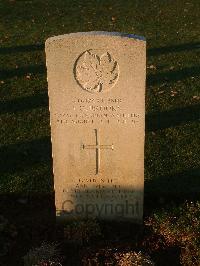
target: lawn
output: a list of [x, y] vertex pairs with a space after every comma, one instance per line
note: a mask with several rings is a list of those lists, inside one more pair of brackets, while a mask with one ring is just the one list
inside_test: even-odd
[[[114, 0], [83, 0], [49, 0], [45, 1], [39, 0], [26, 1], [14, 0], [1, 0], [0, 5], [0, 140], [0, 191], [1, 195], [0, 212], [13, 221], [23, 224], [31, 224], [31, 228], [36, 226], [31, 215], [36, 212], [35, 217], [42, 228], [43, 218], [53, 202], [53, 180], [49, 118], [44, 43], [48, 37], [72, 32], [76, 32], [97, 30], [126, 32], [147, 37], [147, 75], [146, 98], [145, 190], [145, 215], [147, 216], [155, 211], [171, 204], [179, 205], [185, 201], [194, 201], [199, 199], [200, 191], [200, 68], [199, 58], [200, 52], [199, 24], [200, 6], [198, 0], [171, 0], [165, 1], [153, 0]], [[39, 236], [30, 236], [23, 235], [23, 242], [37, 243]], [[23, 231], [26, 227], [21, 225], [19, 230]], [[20, 249], [22, 255], [26, 247]]]

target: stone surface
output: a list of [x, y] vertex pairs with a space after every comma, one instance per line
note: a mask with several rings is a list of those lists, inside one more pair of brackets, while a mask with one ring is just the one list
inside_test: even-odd
[[56, 208], [58, 217], [68, 219], [76, 217], [97, 217], [101, 219], [142, 221], [143, 211], [144, 162], [145, 93], [146, 61], [146, 42], [142, 38], [137, 36], [117, 33], [97, 32], [75, 33], [49, 38], [46, 42], [48, 85], [51, 125], [51, 130]]

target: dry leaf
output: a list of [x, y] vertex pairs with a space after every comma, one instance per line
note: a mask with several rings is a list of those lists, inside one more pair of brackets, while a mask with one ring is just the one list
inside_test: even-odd
[[200, 96], [194, 96], [191, 98], [198, 100], [200, 100]]
[[152, 65], [151, 65], [147, 68], [152, 69], [156, 69], [156, 66]]

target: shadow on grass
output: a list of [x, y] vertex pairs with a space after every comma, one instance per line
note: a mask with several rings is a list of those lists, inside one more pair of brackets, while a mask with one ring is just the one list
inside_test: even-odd
[[0, 101], [0, 114], [7, 113], [15, 113], [28, 110], [33, 109], [40, 107], [47, 107], [48, 105], [48, 95], [47, 90], [45, 93], [41, 94], [36, 94], [32, 96], [20, 97], [20, 98], [4, 101]]
[[147, 55], [150, 56], [155, 56], [157, 55], [170, 53], [186, 51], [196, 50], [200, 49], [200, 42], [197, 42], [193, 43], [186, 43], [177, 45], [167, 46], [155, 48], [149, 48], [147, 51]]
[[42, 74], [46, 73], [46, 69], [45, 65], [41, 64], [42, 65], [36, 65], [20, 67], [16, 69], [1, 69], [0, 71], [0, 75], [1, 79], [7, 79], [15, 77], [21, 77], [25, 76], [29, 74]]
[[40, 51], [44, 50], [44, 44], [32, 44], [28, 45], [17, 46], [9, 47], [1, 47], [0, 50], [0, 54], [8, 54], [22, 52], [29, 52]]
[[187, 78], [198, 76], [199, 76], [200, 70], [200, 66], [192, 66], [194, 67], [189, 67], [183, 68], [179, 70], [174, 71], [172, 70], [160, 73], [150, 74], [147, 77], [147, 86], [151, 86], [167, 82], [174, 82], [183, 80]]
[[178, 126], [184, 123], [195, 121], [200, 119], [200, 104], [195, 104], [197, 105], [186, 106], [188, 107], [174, 109], [167, 111], [152, 113], [146, 115], [146, 127], [147, 131], [154, 131], [171, 127]]
[[52, 163], [51, 150], [51, 142], [50, 137], [43, 137], [45, 138], [38, 139], [28, 142], [24, 142], [1, 147], [0, 150], [0, 174], [9, 173], [14, 173], [19, 171], [23, 171], [28, 168], [38, 164], [46, 164], [51, 165]]
[[199, 200], [200, 186], [200, 167], [188, 169], [184, 170], [186, 171], [176, 173], [172, 175], [155, 177], [154, 179], [145, 181], [145, 210], [146, 214], [156, 209], [162, 208], [169, 205], [170, 203], [175, 204], [183, 204], [186, 200], [190, 201], [194, 201]]
[[[41, 193], [43, 194], [36, 193], [27, 195], [27, 193], [12, 193], [4, 194], [0, 193], [0, 215], [5, 218], [8, 222], [8, 226], [12, 228], [11, 235], [9, 231], [6, 234], [4, 238], [5, 243], [1, 243], [2, 247], [5, 247], [6, 243], [8, 243], [6, 256], [0, 258], [0, 264], [9, 266], [18, 265], [23, 265], [22, 261], [22, 257], [27, 253], [29, 249], [35, 246], [40, 246], [43, 241], [55, 241], [55, 214], [54, 193]], [[1, 232], [1, 236], [3, 236], [2, 231]]]
[[[38, 222], [42, 224], [42, 219], [47, 219], [48, 221], [48, 215], [50, 215], [55, 218], [55, 210], [54, 197], [54, 193], [27, 193], [20, 192], [18, 193], [1, 193], [0, 196], [0, 205], [1, 215], [5, 214], [7, 218], [14, 222], [12, 223], [17, 223], [21, 221], [21, 217], [30, 225], [34, 226], [35, 221], [32, 220], [31, 216], [36, 216], [38, 220]], [[21, 226], [26, 226], [22, 224], [21, 224]]]

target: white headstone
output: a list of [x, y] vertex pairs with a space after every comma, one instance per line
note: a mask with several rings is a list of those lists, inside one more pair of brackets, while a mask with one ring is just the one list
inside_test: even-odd
[[49, 38], [46, 42], [47, 65], [52, 144], [56, 208], [58, 217], [66, 219], [92, 217], [97, 217], [101, 219], [142, 221], [143, 211], [144, 165], [145, 104], [146, 51], [146, 41], [141, 37], [119, 33], [97, 32], [89, 32], [87, 33], [75, 33]]

